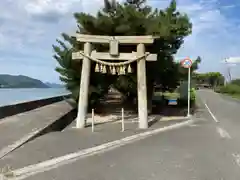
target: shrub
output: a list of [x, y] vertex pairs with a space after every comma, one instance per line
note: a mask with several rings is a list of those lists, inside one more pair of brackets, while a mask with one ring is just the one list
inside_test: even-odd
[[[190, 105], [191, 107], [195, 107], [196, 96], [196, 92], [195, 88], [191, 88], [190, 93]], [[181, 107], [186, 107], [188, 103], [188, 99], [186, 98], [179, 98], [178, 101], [178, 105]]]
[[[190, 99], [194, 101], [196, 98], [196, 92], [195, 88], [191, 88], [190, 91]], [[178, 99], [185, 100], [187, 101], [187, 97], [189, 96], [180, 96], [180, 98]]]
[[196, 92], [195, 88], [192, 88], [190, 91], [190, 99], [193, 101], [197, 100], [196, 99]]
[[231, 81], [231, 84], [234, 84], [240, 86], [240, 79], [235, 79]]
[[240, 86], [235, 84], [228, 84], [225, 86], [223, 86], [218, 89], [219, 92], [222, 93], [230, 94], [235, 95], [236, 94], [240, 94]]

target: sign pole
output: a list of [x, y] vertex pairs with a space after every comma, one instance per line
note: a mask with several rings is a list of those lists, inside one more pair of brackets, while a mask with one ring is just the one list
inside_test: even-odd
[[188, 103], [187, 107], [188, 105], [187, 112], [187, 117], [190, 117], [190, 102], [191, 96], [190, 98], [191, 86], [191, 67], [193, 63], [191, 59], [187, 58], [181, 61], [181, 65], [183, 68], [187, 68], [188, 70], [188, 88], [187, 86], [188, 95], [187, 93], [188, 98], [187, 99]]
[[191, 77], [190, 79], [191, 71], [190, 72], [191, 68], [190, 66], [188, 69], [188, 108], [187, 117], [190, 117], [190, 97], [191, 99], [190, 95], [191, 87], [191, 81], [190, 83], [191, 79], [190, 81]]

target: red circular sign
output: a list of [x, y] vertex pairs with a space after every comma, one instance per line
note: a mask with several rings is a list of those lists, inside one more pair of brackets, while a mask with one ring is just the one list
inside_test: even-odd
[[192, 64], [192, 60], [188, 58], [185, 59], [181, 61], [181, 66], [185, 68], [191, 68]]

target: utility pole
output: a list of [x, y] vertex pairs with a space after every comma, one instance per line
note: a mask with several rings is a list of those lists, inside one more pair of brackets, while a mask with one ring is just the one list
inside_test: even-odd
[[230, 82], [232, 81], [231, 70], [229, 65], [228, 64], [227, 58], [225, 58], [225, 60], [227, 67], [227, 71]]

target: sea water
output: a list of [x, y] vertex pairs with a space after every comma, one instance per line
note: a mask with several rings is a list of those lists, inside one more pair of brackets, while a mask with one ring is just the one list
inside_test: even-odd
[[63, 88], [31, 88], [21, 89], [23, 88], [10, 89], [0, 88], [0, 106], [2, 106], [14, 104], [24, 102], [41, 99], [57, 96], [64, 95], [70, 94], [68, 93], [70, 92]]

